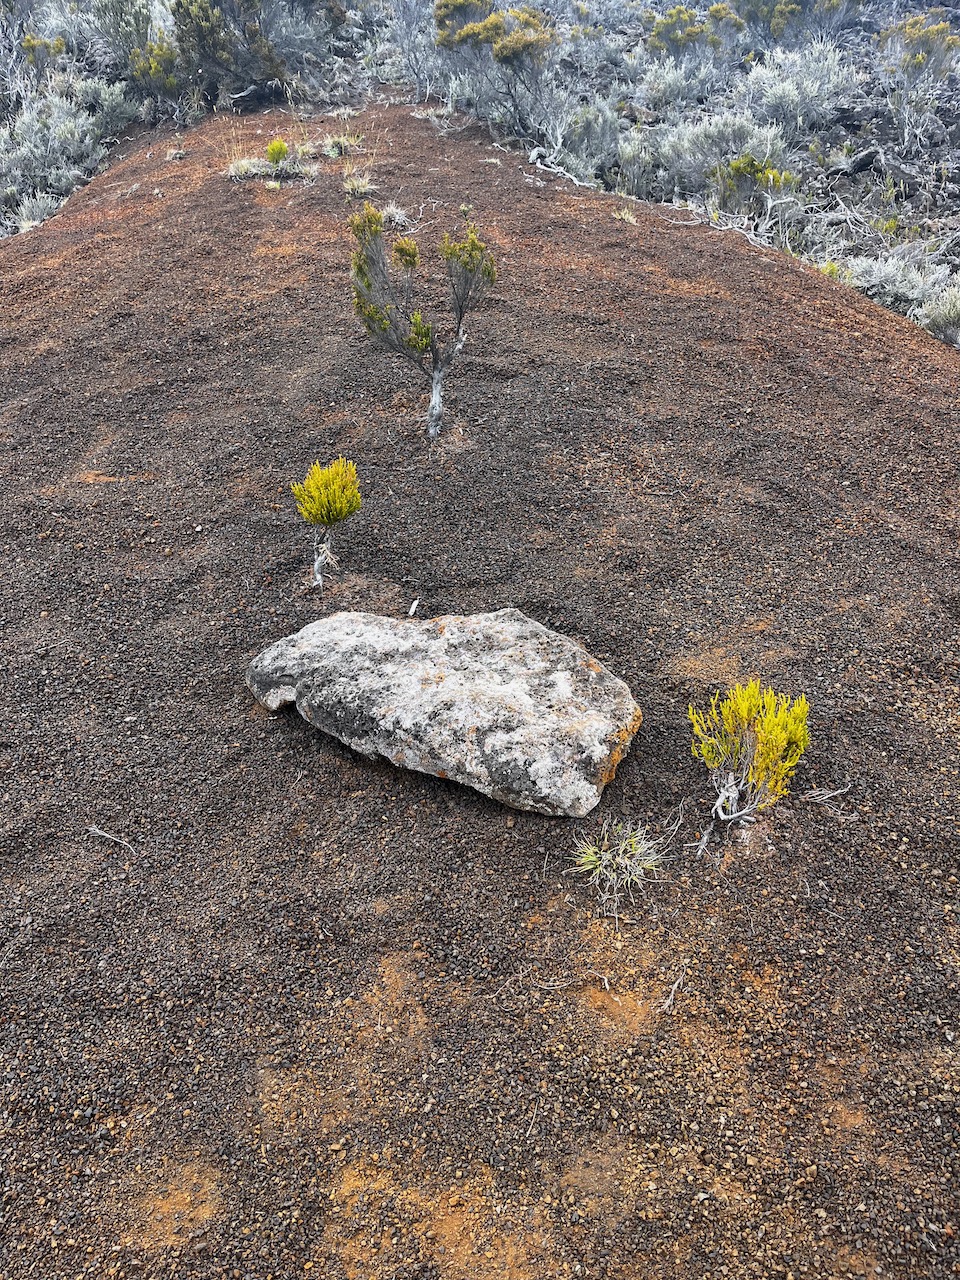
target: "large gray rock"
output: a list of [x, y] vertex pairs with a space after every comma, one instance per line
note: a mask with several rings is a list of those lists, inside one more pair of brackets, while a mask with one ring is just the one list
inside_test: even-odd
[[548, 629], [513, 608], [493, 613], [405, 621], [365, 613], [341, 612], [317, 621], [268, 647], [253, 661], [246, 680], [253, 694], [271, 711], [293, 701], [305, 720], [363, 754], [384, 756], [395, 764], [461, 782], [513, 808], [580, 817], [594, 808], [642, 720], [628, 687], [570, 639]]

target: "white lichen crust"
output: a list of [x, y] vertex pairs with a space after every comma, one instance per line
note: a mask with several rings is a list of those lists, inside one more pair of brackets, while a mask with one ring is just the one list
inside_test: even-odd
[[266, 648], [252, 663], [246, 680], [253, 694], [271, 711], [293, 701], [306, 721], [363, 754], [385, 757], [398, 765], [463, 783], [511, 807], [581, 818], [597, 804], [642, 719], [628, 687], [572, 640], [546, 628], [513, 608], [487, 614], [401, 620], [358, 612], [341, 612], [320, 620]]

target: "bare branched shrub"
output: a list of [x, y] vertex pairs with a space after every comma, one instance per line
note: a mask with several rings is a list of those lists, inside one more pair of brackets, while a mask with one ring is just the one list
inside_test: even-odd
[[374, 51], [378, 66], [384, 78], [409, 82], [414, 88], [417, 102], [427, 101], [433, 91], [443, 91], [443, 79], [432, 0], [394, 0], [386, 9], [384, 25], [376, 42]]

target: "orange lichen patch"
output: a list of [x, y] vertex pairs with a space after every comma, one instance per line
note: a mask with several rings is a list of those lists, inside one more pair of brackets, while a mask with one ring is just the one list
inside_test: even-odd
[[179, 1245], [203, 1233], [222, 1208], [222, 1200], [217, 1173], [210, 1167], [194, 1161], [179, 1166], [170, 1160], [167, 1173], [155, 1189], [140, 1200], [138, 1207], [138, 1243], [146, 1249], [158, 1249]]
[[815, 1077], [827, 1098], [822, 1118], [823, 1128], [854, 1140], [870, 1139], [876, 1136], [876, 1129], [861, 1101], [858, 1081], [851, 1077], [849, 1066], [845, 1068], [832, 1061], [820, 1064], [815, 1073]]
[[632, 740], [642, 722], [642, 712], [638, 707], [629, 724], [623, 728], [615, 735], [611, 752], [601, 772], [597, 782], [598, 787], [606, 786], [615, 775], [618, 766], [628, 750]]

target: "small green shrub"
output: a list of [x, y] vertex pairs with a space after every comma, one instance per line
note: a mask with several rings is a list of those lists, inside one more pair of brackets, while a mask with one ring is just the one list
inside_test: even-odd
[[709, 49], [718, 51], [738, 41], [746, 25], [727, 3], [716, 3], [709, 7], [704, 18], [683, 4], [674, 6], [661, 15], [649, 12], [647, 20], [650, 24], [647, 46], [656, 53], [677, 58], [693, 49]]
[[537, 63], [558, 38], [547, 14], [528, 6], [497, 10], [489, 0], [437, 0], [434, 11], [437, 30], [437, 45], [443, 49], [487, 48], [495, 62], [516, 71], [522, 70], [524, 63]]
[[226, 7], [208, 0], [172, 0], [170, 9], [182, 63], [190, 78], [210, 101], [216, 101], [220, 94], [242, 93], [245, 100], [254, 101], [259, 93], [271, 98], [289, 79], [289, 73], [283, 58], [265, 33], [265, 23], [260, 0], [239, 0]]
[[337, 563], [331, 548], [331, 530], [361, 509], [361, 500], [355, 463], [340, 457], [323, 468], [318, 461], [312, 464], [302, 482], [294, 482], [291, 487], [299, 514], [314, 530], [314, 585], [322, 589], [324, 569], [336, 569]]
[[267, 145], [266, 152], [266, 157], [269, 163], [275, 167], [287, 159], [289, 152], [288, 144], [280, 137], [274, 139]]
[[464, 239], [456, 240], [445, 234], [440, 246], [440, 254], [446, 264], [451, 308], [455, 326], [453, 341], [442, 345], [435, 325], [429, 322], [415, 305], [415, 274], [420, 262], [419, 248], [411, 236], [397, 236], [388, 259], [384, 236], [384, 215], [368, 202], [362, 211], [350, 217], [349, 224], [359, 246], [353, 255], [351, 275], [355, 309], [371, 339], [380, 346], [404, 357], [426, 377], [432, 388], [427, 417], [428, 438], [435, 440], [442, 426], [442, 395], [445, 376], [465, 341], [465, 315], [477, 305], [496, 278], [494, 260], [474, 224], [466, 220], [467, 208], [462, 208], [466, 222]]
[[708, 767], [718, 796], [713, 812], [716, 818], [725, 821], [746, 819], [768, 808], [788, 792], [788, 784], [809, 742], [807, 719], [809, 708], [805, 695], [793, 700], [768, 688], [762, 689], [758, 679], [745, 686], [736, 685], [723, 696], [717, 691], [707, 712], [701, 712], [690, 706], [689, 715], [693, 730], [692, 753]]
[[24, 34], [20, 47], [23, 51], [28, 65], [41, 71], [64, 55], [66, 48], [66, 43], [63, 37], [59, 36], [52, 40], [28, 32]]
[[787, 169], [779, 169], [767, 162], [760, 162], [749, 152], [716, 166], [710, 176], [712, 180], [719, 209], [737, 213], [763, 210], [765, 197], [795, 190], [798, 184], [796, 176]]
[[143, 48], [135, 48], [130, 55], [130, 73], [131, 83], [141, 96], [151, 96], [161, 99], [176, 99], [181, 88], [178, 73], [178, 53], [174, 44], [161, 31], [155, 40], [148, 40]]
[[886, 70], [888, 74], [900, 74], [911, 85], [924, 79], [935, 82], [945, 79], [954, 67], [960, 52], [960, 38], [954, 33], [944, 9], [934, 9], [929, 12], [913, 14], [895, 27], [886, 29], [880, 33], [878, 40], [887, 63]]

